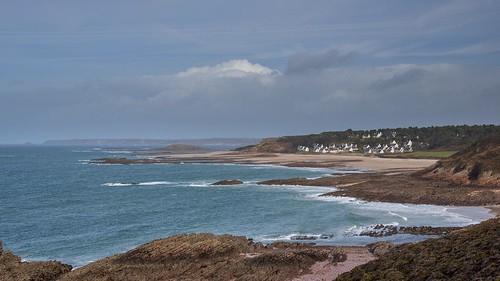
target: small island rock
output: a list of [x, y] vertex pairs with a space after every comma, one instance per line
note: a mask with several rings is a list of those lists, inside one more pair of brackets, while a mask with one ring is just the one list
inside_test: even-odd
[[219, 186], [222, 185], [238, 185], [244, 183], [240, 180], [236, 179], [231, 179], [229, 180], [228, 179], [224, 180], [218, 181], [212, 184], [213, 185]]

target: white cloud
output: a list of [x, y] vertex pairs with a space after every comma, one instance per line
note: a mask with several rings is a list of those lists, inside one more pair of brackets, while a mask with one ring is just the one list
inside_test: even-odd
[[178, 74], [179, 77], [205, 76], [214, 77], [229, 77], [238, 78], [252, 76], [264, 76], [275, 75], [279, 74], [279, 71], [263, 66], [259, 64], [254, 64], [245, 59], [240, 59], [238, 60], [232, 60], [218, 64], [214, 66], [194, 67], [188, 69]]

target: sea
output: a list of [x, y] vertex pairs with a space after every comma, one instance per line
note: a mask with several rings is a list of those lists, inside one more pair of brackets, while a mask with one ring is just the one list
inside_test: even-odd
[[[311, 242], [327, 245], [363, 245], [381, 240], [405, 243], [428, 238], [417, 235], [398, 235], [380, 238], [358, 236], [361, 232], [377, 224], [448, 226], [461, 226], [477, 223], [493, 216], [487, 209], [476, 207], [458, 207], [369, 202], [347, 197], [324, 197], [318, 196], [333, 189], [325, 187], [274, 186], [256, 185], [258, 181], [282, 178], [303, 177], [312, 178], [337, 174], [363, 172], [356, 169], [295, 168], [267, 165], [203, 164], [153, 164], [119, 165], [92, 164], [88, 160], [105, 157], [135, 157], [132, 150], [94, 147], [12, 146], [0, 146], [0, 236], [5, 248], [11, 250], [25, 260], [57, 260], [79, 267], [106, 256], [126, 251], [146, 242], [176, 234], [208, 232], [219, 234], [242, 235], [264, 243], [279, 241], [294, 241], [299, 235], [317, 239]], [[215, 187], [209, 184], [222, 179], [241, 179], [244, 183], [240, 185]]]

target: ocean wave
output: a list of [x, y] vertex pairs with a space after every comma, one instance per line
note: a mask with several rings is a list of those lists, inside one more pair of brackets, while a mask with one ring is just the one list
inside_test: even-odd
[[118, 182], [106, 183], [102, 184], [102, 186], [113, 187], [117, 187], [136, 186], [148, 186], [163, 185], [167, 185], [172, 184], [172, 182], [164, 181], [150, 181], [152, 182], [148, 182], [128, 183], [124, 183]]
[[138, 183], [137, 185], [141, 186], [145, 186], [162, 185], [167, 185], [172, 183], [173, 182], [163, 181], [152, 181], [150, 182], [146, 182]]
[[134, 151], [122, 150], [101, 150], [101, 152], [111, 154], [132, 154], [133, 152]]
[[416, 224], [418, 219], [423, 223], [423, 218], [427, 218], [425, 221], [433, 217], [440, 218], [444, 218], [447, 223], [451, 226], [464, 226], [481, 222], [485, 219], [492, 217], [493, 215], [489, 214], [488, 210], [478, 207], [455, 207], [421, 204], [374, 202], [361, 200], [353, 197], [335, 196], [323, 196], [311, 194], [305, 197], [309, 200], [315, 200], [327, 202], [333, 202], [341, 204], [351, 205], [354, 207], [353, 212], [360, 212], [364, 213], [368, 212], [377, 211], [384, 213], [390, 216], [400, 218], [402, 222], [415, 221]]
[[297, 241], [320, 240], [329, 240], [333, 239], [335, 235], [334, 234], [330, 234], [308, 233], [304, 233], [294, 232], [296, 233], [292, 233], [280, 235], [265, 235], [256, 237], [256, 240], [261, 241], [269, 242], [282, 241]]
[[202, 181], [200, 182], [195, 182], [185, 183], [185, 185], [188, 185], [190, 187], [207, 187], [211, 185], [212, 183], [213, 182], [208, 182]]
[[119, 183], [106, 183], [102, 184], [102, 186], [113, 187], [118, 187], [131, 186], [135, 184], [130, 183], [121, 183], [117, 182]]
[[[347, 236], [359, 236], [363, 233], [370, 232], [376, 232], [379, 230], [375, 228], [378, 226], [376, 225], [367, 225], [363, 226], [353, 225], [346, 230], [344, 231], [344, 235]], [[399, 226], [399, 223], [397, 222], [393, 222], [391, 223], [387, 223], [383, 225], [392, 226]]]
[[408, 221], [408, 217], [403, 216], [399, 214], [395, 213], [391, 211], [388, 211], [389, 214], [394, 216], [402, 218], [404, 221]]

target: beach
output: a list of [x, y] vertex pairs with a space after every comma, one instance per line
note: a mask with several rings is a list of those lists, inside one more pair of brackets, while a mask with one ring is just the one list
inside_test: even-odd
[[222, 151], [215, 152], [184, 154], [172, 154], [152, 153], [145, 155], [138, 155], [136, 159], [120, 158], [105, 158], [101, 159], [102, 163], [132, 164], [137, 163], [230, 163], [245, 164], [278, 165], [292, 167], [341, 168], [353, 168], [372, 171], [401, 170], [414, 170], [424, 168], [433, 164], [438, 160], [432, 159], [408, 159], [369, 157], [359, 154], [310, 154], [288, 153], [261, 153]]

